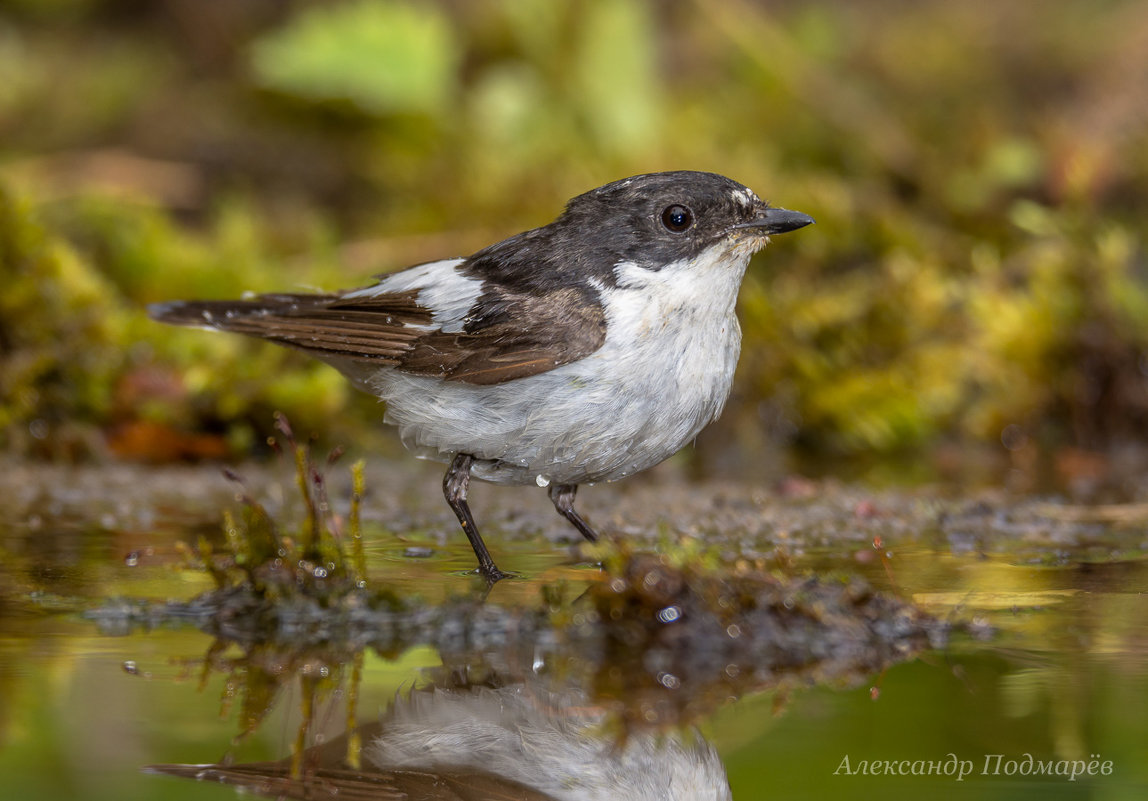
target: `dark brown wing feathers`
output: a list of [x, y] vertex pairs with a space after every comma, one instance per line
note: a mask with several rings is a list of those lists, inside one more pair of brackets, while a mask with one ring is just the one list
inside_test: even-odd
[[488, 385], [541, 373], [589, 355], [600, 347], [605, 338], [606, 322], [600, 304], [590, 302], [578, 289], [562, 288], [540, 295], [501, 291], [483, 296], [476, 305], [478, 312], [467, 326], [470, 330], [458, 333], [431, 332], [418, 339], [402, 361], [400, 369], [417, 374], [436, 375], [469, 383]]
[[338, 295], [261, 295], [249, 300], [176, 302], [151, 307], [152, 316], [161, 322], [213, 328], [258, 337], [311, 352], [314, 356], [393, 366], [402, 371], [477, 384], [494, 384], [543, 372], [593, 353], [605, 339], [606, 320], [599, 304], [590, 302], [582, 290], [566, 287], [541, 296], [495, 290], [481, 297], [468, 317], [464, 332], [450, 333], [430, 328], [434, 314], [417, 302], [417, 290], [349, 298]]

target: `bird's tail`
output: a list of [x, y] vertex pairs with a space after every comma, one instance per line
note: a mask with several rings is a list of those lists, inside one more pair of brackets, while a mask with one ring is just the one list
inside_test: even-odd
[[149, 315], [158, 322], [238, 333], [302, 349], [319, 358], [340, 359], [392, 364], [409, 350], [431, 320], [431, 313], [417, 305], [411, 292], [374, 298], [344, 298], [337, 294], [267, 294], [239, 300], [201, 301], [179, 301], [150, 305]]
[[257, 324], [260, 319], [287, 314], [298, 314], [330, 302], [331, 296], [275, 294], [257, 296], [252, 299], [207, 301], [178, 301], [152, 304], [148, 306], [149, 316], [154, 320], [168, 324], [244, 333], [260, 334], [262, 327]]

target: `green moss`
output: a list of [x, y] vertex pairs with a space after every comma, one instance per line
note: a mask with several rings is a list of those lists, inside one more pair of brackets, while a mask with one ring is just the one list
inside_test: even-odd
[[6, 287], [0, 296], [0, 434], [7, 442], [51, 439], [64, 423], [71, 420], [88, 421], [106, 416], [111, 406], [114, 380], [126, 360], [123, 348], [124, 323], [110, 283], [60, 241], [51, 237], [36, 220], [29, 205], [0, 188], [0, 282]]

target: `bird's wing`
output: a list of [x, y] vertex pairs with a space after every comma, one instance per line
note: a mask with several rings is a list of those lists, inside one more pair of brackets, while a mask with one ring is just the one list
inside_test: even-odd
[[326, 361], [386, 365], [415, 374], [487, 385], [541, 373], [592, 354], [605, 341], [605, 314], [586, 289], [566, 286], [541, 294], [518, 292], [468, 278], [444, 282], [432, 271], [414, 267], [365, 290], [331, 295], [270, 294], [237, 301], [186, 301], [153, 305], [148, 311], [161, 322], [242, 333], [298, 348]]
[[606, 320], [601, 305], [589, 301], [582, 289], [565, 287], [538, 294], [518, 293], [501, 289], [490, 289], [478, 298], [460, 331], [448, 325], [427, 332], [413, 342], [398, 364], [399, 370], [476, 384], [495, 384], [544, 372], [585, 357], [597, 350], [605, 340]]

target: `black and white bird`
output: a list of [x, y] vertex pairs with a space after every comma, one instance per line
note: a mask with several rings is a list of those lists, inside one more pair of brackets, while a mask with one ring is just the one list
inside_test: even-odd
[[419, 456], [449, 463], [443, 490], [477, 556], [480, 572], [491, 582], [504, 577], [486, 549], [466, 500], [471, 477], [498, 484], [547, 486], [555, 508], [591, 542], [598, 536], [573, 507], [577, 485], [618, 480], [662, 462], [685, 445], [720, 414], [730, 390], [742, 338], [734, 306], [750, 257], [776, 235], [813, 223], [808, 215], [770, 206], [742, 184], [712, 173], [680, 171], [639, 175], [613, 182], [573, 198], [555, 221], [485, 248], [469, 257], [427, 263], [384, 276], [372, 287], [329, 294], [270, 294], [242, 300], [173, 302], [150, 306], [151, 316], [162, 322], [236, 332], [299, 348], [330, 364], [386, 403], [384, 421], [397, 426], [404, 446]]

